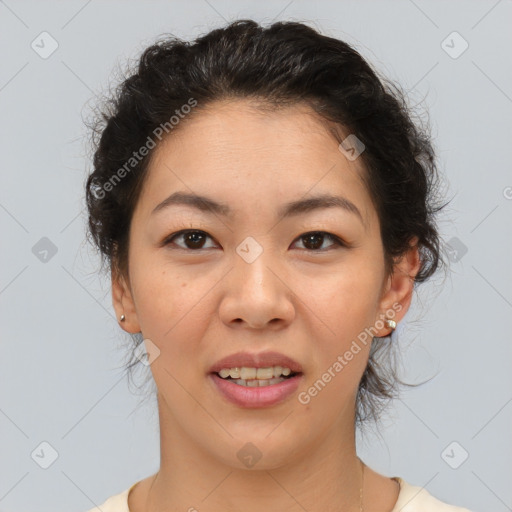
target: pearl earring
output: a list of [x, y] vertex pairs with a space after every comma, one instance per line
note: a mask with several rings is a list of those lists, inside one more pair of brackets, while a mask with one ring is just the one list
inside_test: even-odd
[[394, 320], [387, 319], [386, 322], [387, 327], [392, 329], [393, 330], [395, 329], [397, 324], [396, 323]]

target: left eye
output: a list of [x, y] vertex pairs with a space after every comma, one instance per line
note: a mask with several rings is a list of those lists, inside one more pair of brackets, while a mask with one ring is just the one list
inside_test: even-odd
[[313, 248], [306, 247], [306, 250], [315, 251], [323, 251], [328, 250], [328, 248], [318, 249], [323, 245], [323, 241], [326, 237], [335, 243], [328, 247], [335, 245], [344, 246], [346, 245], [336, 236], [326, 232], [320, 231], [305, 233], [298, 238], [298, 240], [306, 241], [305, 245], [313, 246]]
[[[329, 248], [335, 245], [345, 247], [345, 243], [335, 235], [321, 231], [304, 233], [295, 240], [301, 241], [305, 247], [305, 250], [312, 252], [321, 252], [329, 250]], [[170, 245], [176, 239], [183, 239], [185, 246], [177, 245], [180, 249], [196, 251], [200, 249], [209, 248], [204, 246], [206, 238], [211, 238], [205, 231], [196, 230], [185, 230], [174, 234], [168, 237], [163, 243], [163, 245]], [[321, 248], [324, 244], [325, 239], [329, 239], [334, 243], [327, 247]]]

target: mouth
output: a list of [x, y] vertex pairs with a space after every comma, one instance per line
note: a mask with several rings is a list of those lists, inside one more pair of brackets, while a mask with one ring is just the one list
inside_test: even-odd
[[293, 378], [303, 373], [292, 371], [290, 368], [278, 366], [261, 368], [251, 367], [238, 367], [222, 369], [218, 372], [212, 372], [212, 375], [215, 375], [224, 380], [240, 386], [249, 387], [263, 387], [272, 386]]
[[267, 351], [258, 353], [240, 352], [227, 356], [213, 364], [209, 369], [210, 382], [212, 382], [214, 391], [220, 395], [226, 401], [239, 407], [248, 408], [268, 407], [283, 402], [288, 399], [295, 393], [303, 379], [303, 369], [300, 363], [288, 356], [274, 351]]
[[294, 372], [288, 368], [276, 367], [254, 368], [243, 367], [237, 368], [224, 369], [218, 372], [211, 372], [209, 376], [214, 385], [215, 390], [228, 402], [242, 408], [263, 408], [277, 405], [289, 399], [296, 391], [299, 386], [303, 376], [302, 372]]

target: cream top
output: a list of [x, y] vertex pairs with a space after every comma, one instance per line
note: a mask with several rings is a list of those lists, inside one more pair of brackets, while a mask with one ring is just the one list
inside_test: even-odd
[[[473, 512], [468, 509], [444, 503], [433, 496], [424, 488], [410, 484], [399, 477], [391, 477], [400, 483], [400, 490], [397, 502], [390, 512]], [[110, 497], [102, 504], [98, 507], [89, 510], [86, 512], [130, 512], [128, 505], [128, 495], [130, 491], [137, 483], [120, 493]]]

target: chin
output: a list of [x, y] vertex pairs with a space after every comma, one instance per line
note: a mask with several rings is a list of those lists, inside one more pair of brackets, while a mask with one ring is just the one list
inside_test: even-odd
[[[275, 425], [270, 428], [266, 428], [264, 432], [259, 436], [255, 434], [249, 429], [242, 427], [243, 436], [233, 439], [228, 443], [232, 446], [232, 450], [226, 450], [233, 455], [226, 457], [226, 451], [214, 454], [225, 464], [235, 469], [242, 469], [254, 471], [261, 470], [273, 470], [283, 468], [293, 463], [293, 460], [299, 455], [298, 446], [304, 446], [304, 443], [290, 437], [290, 432], [283, 428], [282, 433], [278, 434], [279, 426], [276, 430]], [[218, 444], [215, 448], [218, 450]]]

